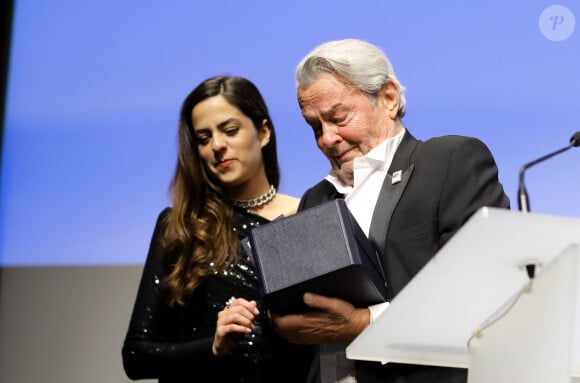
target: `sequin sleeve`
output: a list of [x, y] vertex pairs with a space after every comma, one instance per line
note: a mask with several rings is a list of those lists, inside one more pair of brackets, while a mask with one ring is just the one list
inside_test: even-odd
[[210, 369], [216, 360], [211, 351], [213, 337], [208, 337], [182, 342], [179, 338], [179, 328], [183, 326], [183, 319], [179, 314], [179, 310], [170, 309], [164, 302], [161, 286], [161, 280], [163, 276], [163, 254], [160, 242], [160, 238], [163, 228], [164, 217], [170, 212], [168, 208], [159, 215], [152, 238], [146, 261], [143, 270], [128, 329], [122, 349], [123, 366], [128, 377], [132, 379], [156, 379], [187, 375], [200, 366]]

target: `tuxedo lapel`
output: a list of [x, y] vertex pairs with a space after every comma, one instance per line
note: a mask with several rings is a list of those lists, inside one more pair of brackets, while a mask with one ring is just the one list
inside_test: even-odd
[[372, 218], [369, 233], [369, 237], [379, 252], [381, 259], [384, 257], [384, 251], [386, 239], [386, 235], [393, 212], [413, 172], [414, 165], [411, 165], [400, 174], [400, 170], [392, 174], [387, 174], [383, 183]]
[[417, 146], [418, 142], [407, 130], [396, 152], [391, 165], [383, 183], [373, 214], [369, 231], [369, 238], [373, 243], [378, 251], [384, 267], [386, 265], [385, 258], [385, 246], [388, 229], [393, 212], [399, 201], [412, 175], [414, 168], [414, 164], [410, 163], [412, 154]]
[[344, 195], [338, 192], [334, 186], [330, 182], [323, 180], [313, 188], [306, 192], [302, 197], [299, 204], [298, 211], [299, 211], [330, 201], [330, 200], [344, 198]]

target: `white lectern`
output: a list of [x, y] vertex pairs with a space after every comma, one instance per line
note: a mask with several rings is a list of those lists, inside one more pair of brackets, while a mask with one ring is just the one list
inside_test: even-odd
[[[384, 313], [354, 340], [346, 349], [347, 358], [352, 359], [468, 368], [469, 383], [494, 382], [570, 382], [572, 376], [580, 376], [580, 295], [579, 291], [580, 261], [580, 219], [518, 212], [502, 209], [485, 207], [477, 211], [456, 234], [397, 296]], [[530, 279], [526, 270], [528, 264], [536, 265], [535, 278]]]

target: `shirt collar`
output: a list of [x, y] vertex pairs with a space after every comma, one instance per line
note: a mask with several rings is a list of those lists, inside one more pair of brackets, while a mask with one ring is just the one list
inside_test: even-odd
[[[384, 170], [386, 166], [390, 166], [395, 153], [405, 133], [406, 129], [404, 127], [401, 132], [395, 136], [386, 139], [366, 154], [354, 160], [354, 170], [365, 168], [369, 168], [379, 170]], [[335, 174], [334, 170], [331, 169], [330, 173], [324, 178], [336, 188], [339, 193], [346, 194], [352, 191], [352, 187], [343, 183]]]

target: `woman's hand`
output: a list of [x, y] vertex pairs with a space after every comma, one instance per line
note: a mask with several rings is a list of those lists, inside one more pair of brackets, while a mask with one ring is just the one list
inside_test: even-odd
[[232, 297], [226, 304], [225, 308], [218, 313], [216, 331], [212, 347], [212, 351], [215, 356], [220, 357], [229, 354], [235, 347], [243, 336], [243, 335], [251, 332], [254, 326], [255, 315], [259, 314], [256, 301], [248, 301], [243, 298], [236, 298]]

